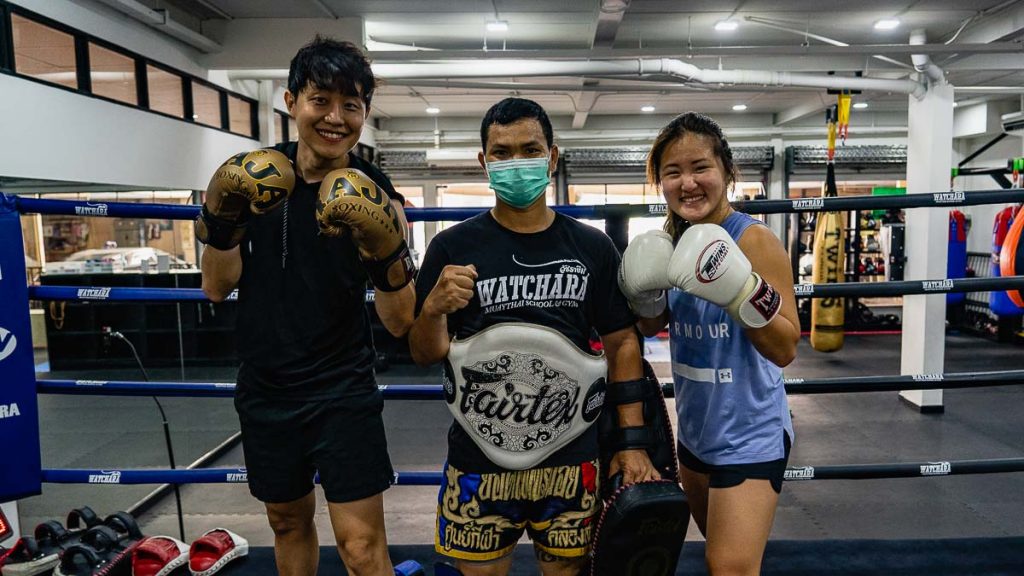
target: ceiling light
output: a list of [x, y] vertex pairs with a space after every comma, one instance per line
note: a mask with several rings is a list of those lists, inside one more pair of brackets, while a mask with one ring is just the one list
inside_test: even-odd
[[874, 27], [877, 30], [893, 30], [899, 26], [900, 22], [897, 18], [884, 18], [875, 22]]
[[858, 109], [864, 109], [868, 107], [868, 103], [866, 102], [857, 102], [852, 105], [853, 108]]
[[641, 107], [641, 112], [647, 113], [651, 113], [655, 111], [656, 110], [655, 106], [651, 105], [645, 105]]
[[507, 32], [509, 28], [508, 22], [504, 20], [494, 20], [486, 22], [486, 30], [490, 32]]
[[954, 101], [952, 104], [953, 109], [954, 108], [958, 107], [959, 104], [958, 103]]
[[721, 20], [716, 23], [714, 29], [717, 31], [735, 31], [738, 27], [738, 22], [734, 20]]
[[437, 107], [433, 106], [430, 106], [425, 109], [426, 114], [435, 115], [439, 114], [441, 110]]
[[747, 109], [747, 105], [743, 104], [737, 104], [732, 106], [732, 110], [737, 111], [744, 111]]

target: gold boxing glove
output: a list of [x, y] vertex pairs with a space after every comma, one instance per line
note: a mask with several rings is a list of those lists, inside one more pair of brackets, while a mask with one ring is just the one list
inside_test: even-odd
[[218, 167], [207, 188], [206, 199], [196, 225], [196, 236], [200, 242], [221, 250], [227, 250], [238, 245], [243, 237], [247, 223], [252, 214], [261, 214], [277, 208], [294, 190], [295, 176], [292, 164], [284, 153], [271, 149], [259, 149], [237, 154]]
[[348, 168], [333, 171], [325, 177], [320, 187], [317, 209], [318, 222], [323, 235], [339, 236], [347, 232], [351, 234], [365, 269], [373, 285], [381, 291], [396, 291], [407, 285], [413, 278], [415, 270], [405, 237], [402, 223], [386, 192], [364, 173], [356, 169]]

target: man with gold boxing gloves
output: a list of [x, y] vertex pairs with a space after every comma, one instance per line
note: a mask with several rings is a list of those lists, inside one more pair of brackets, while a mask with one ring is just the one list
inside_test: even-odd
[[211, 182], [197, 227], [197, 237], [207, 245], [202, 256], [203, 290], [215, 302], [223, 301], [238, 286], [237, 342], [240, 360], [234, 404], [239, 414], [250, 492], [264, 504], [275, 539], [275, 558], [280, 575], [316, 575], [319, 553], [314, 517], [316, 505], [313, 478], [319, 472], [339, 553], [350, 575], [379, 576], [395, 574], [387, 552], [382, 495], [393, 479], [382, 418], [383, 399], [375, 383], [370, 318], [364, 303], [368, 279], [376, 290], [375, 308], [383, 324], [394, 336], [404, 336], [412, 323], [415, 298], [412, 282], [413, 266], [405, 239], [404, 201], [381, 171], [352, 153], [368, 114], [376, 82], [368, 62], [356, 45], [318, 37], [298, 51], [291, 63], [285, 102], [298, 130], [298, 141], [236, 155], [218, 169]]

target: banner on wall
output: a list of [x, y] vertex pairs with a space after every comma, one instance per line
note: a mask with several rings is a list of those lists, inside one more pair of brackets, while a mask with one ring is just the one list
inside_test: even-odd
[[41, 493], [41, 465], [35, 376], [21, 225], [15, 197], [0, 194], [0, 303], [0, 369], [0, 446], [4, 453], [3, 463], [0, 467], [0, 502], [6, 502]]

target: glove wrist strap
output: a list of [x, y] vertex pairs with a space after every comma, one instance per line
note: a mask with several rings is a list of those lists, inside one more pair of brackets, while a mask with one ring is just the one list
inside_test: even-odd
[[393, 292], [402, 289], [413, 280], [416, 270], [407, 243], [403, 240], [395, 251], [390, 255], [380, 260], [363, 260], [364, 268], [372, 283], [376, 289], [385, 292]]
[[729, 307], [735, 318], [747, 328], [761, 328], [770, 323], [778, 313], [781, 307], [781, 297], [771, 284], [765, 281], [756, 273], [752, 273], [753, 288], [734, 304]]
[[196, 237], [202, 243], [220, 250], [228, 250], [238, 245], [243, 238], [246, 226], [251, 214], [248, 210], [240, 212], [237, 219], [231, 220], [220, 217], [210, 212], [204, 203], [196, 223]]

